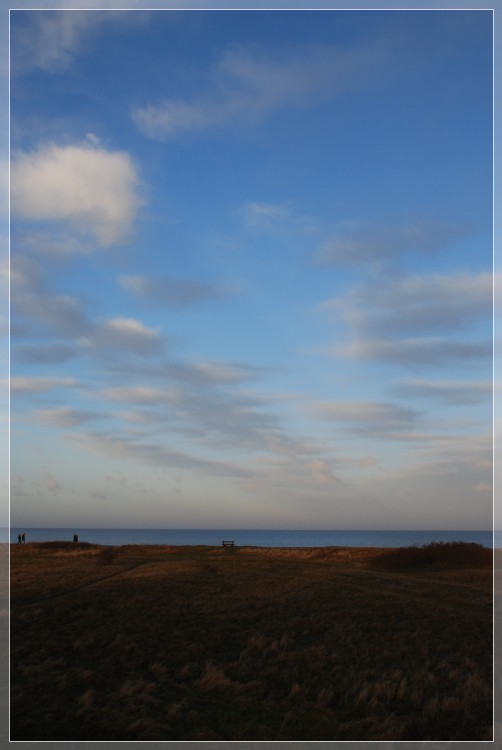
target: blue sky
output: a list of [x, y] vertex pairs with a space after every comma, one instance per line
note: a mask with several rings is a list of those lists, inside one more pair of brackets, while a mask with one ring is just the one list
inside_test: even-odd
[[11, 525], [303, 528], [490, 528], [492, 512], [492, 14], [480, 11], [362, 12], [201, 12], [15, 11], [11, 18]]

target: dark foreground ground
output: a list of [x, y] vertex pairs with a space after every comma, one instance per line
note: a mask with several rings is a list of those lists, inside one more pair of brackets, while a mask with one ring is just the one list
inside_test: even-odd
[[135, 546], [111, 548], [71, 543], [31, 543], [11, 547], [11, 740], [490, 740], [492, 736], [492, 583], [491, 552], [473, 546], [392, 552], [370, 549], [336, 548], [287, 550], [283, 549]]

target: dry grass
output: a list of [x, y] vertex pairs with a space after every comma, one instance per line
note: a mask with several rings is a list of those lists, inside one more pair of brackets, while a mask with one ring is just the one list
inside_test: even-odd
[[441, 559], [408, 567], [405, 552], [396, 557], [384, 550], [331, 548], [310, 550], [218, 549], [206, 547], [129, 546], [112, 548], [31, 544], [11, 548], [11, 739], [20, 740], [468, 740], [491, 739], [492, 699], [492, 568], [480, 566], [468, 548], [462, 556], [440, 550]]

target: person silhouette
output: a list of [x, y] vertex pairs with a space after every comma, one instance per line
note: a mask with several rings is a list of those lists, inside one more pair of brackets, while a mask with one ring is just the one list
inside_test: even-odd
[[25, 534], [23, 531], [22, 536], [22, 542], [24, 545], [25, 541]]
[[19, 533], [18, 536], [18, 544], [21, 544], [21, 533]]

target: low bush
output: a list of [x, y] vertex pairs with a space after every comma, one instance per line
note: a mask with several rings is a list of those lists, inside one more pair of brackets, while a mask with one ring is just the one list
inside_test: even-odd
[[479, 544], [457, 541], [459, 542], [434, 542], [420, 546], [412, 546], [389, 549], [374, 558], [371, 563], [372, 567], [393, 571], [424, 566], [443, 566], [488, 568], [492, 567], [492, 550]]

